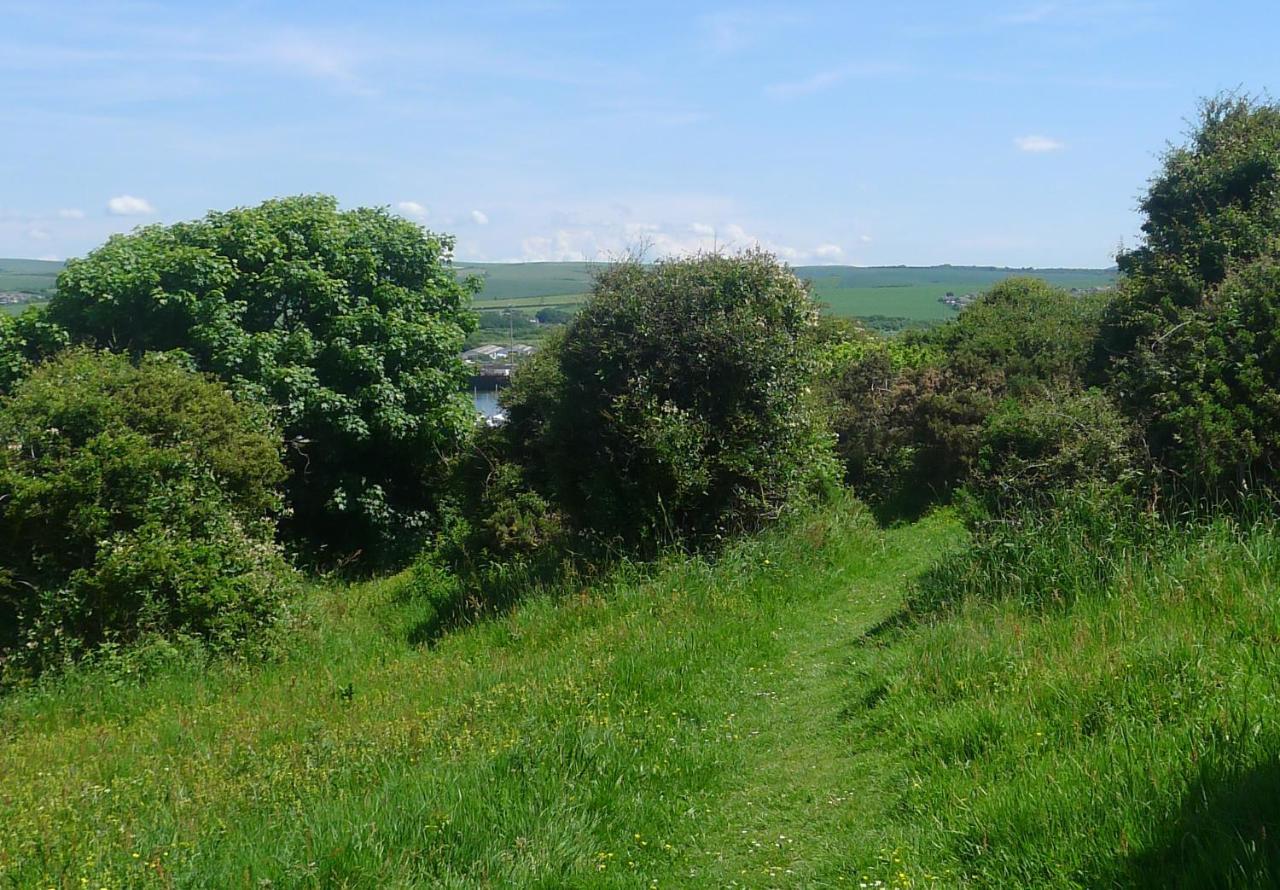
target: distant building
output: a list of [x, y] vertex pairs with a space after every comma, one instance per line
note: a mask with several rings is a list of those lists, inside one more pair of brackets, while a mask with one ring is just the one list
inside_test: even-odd
[[525, 344], [517, 344], [507, 347], [492, 344], [488, 344], [464, 351], [461, 356], [464, 362], [474, 365], [489, 365], [497, 363], [504, 363], [514, 360], [527, 357], [536, 351], [536, 347]]

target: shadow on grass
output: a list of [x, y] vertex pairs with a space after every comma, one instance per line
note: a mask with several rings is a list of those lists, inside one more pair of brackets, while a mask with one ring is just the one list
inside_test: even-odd
[[1120, 886], [1202, 889], [1280, 887], [1280, 760], [1239, 772], [1224, 774], [1216, 770], [1205, 770], [1185, 797], [1179, 815], [1160, 832], [1157, 844], [1120, 862], [1112, 878]]
[[920, 485], [908, 490], [899, 490], [888, 496], [871, 498], [868, 502], [872, 514], [879, 526], [884, 528], [913, 523], [923, 518], [928, 512], [936, 507], [943, 506], [950, 502], [951, 491], [940, 492], [929, 485]]

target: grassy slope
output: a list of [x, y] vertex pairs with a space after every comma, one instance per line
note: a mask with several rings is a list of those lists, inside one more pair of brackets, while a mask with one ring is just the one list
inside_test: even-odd
[[396, 598], [394, 581], [317, 593], [304, 641], [289, 659], [264, 669], [169, 670], [147, 685], [93, 681], [0, 703], [0, 885], [124, 885], [270, 886], [876, 886], [1274, 886], [1280, 830], [1280, 601], [1280, 540], [1266, 528], [1242, 532], [1226, 524], [1170, 539], [1155, 558], [1116, 552], [1110, 582], [1073, 602], [973, 602], [932, 622], [902, 620], [908, 581], [958, 540], [958, 526], [944, 514], [885, 532], [847, 505], [734, 549], [718, 565], [672, 560], [646, 580], [633, 577], [555, 597], [537, 595], [515, 612], [420, 646], [410, 645], [424, 614]]
[[648, 886], [654, 880], [723, 886], [732, 878], [811, 874], [831, 857], [839, 831], [857, 825], [857, 812], [843, 795], [862, 766], [840, 758], [838, 650], [851, 635], [896, 608], [906, 577], [924, 567], [953, 531], [944, 519], [883, 535], [862, 516], [844, 511], [812, 521], [793, 534], [742, 545], [713, 569], [697, 561], [672, 562], [652, 579], [580, 591], [566, 599], [535, 598], [510, 615], [446, 637], [430, 648], [408, 643], [421, 616], [412, 604], [396, 603], [391, 582], [320, 594], [310, 644], [287, 662], [264, 669], [171, 674], [144, 687], [96, 683], [2, 705], [0, 882], [112, 886], [148, 882], [227, 887], [269, 878], [285, 886], [404, 886], [425, 883]]
[[1056, 286], [1067, 288], [1109, 287], [1115, 280], [1114, 271], [1082, 269], [1021, 269], [950, 266], [924, 267], [819, 267], [799, 267], [796, 273], [813, 282], [815, 299], [828, 305], [830, 313], [840, 316], [862, 317], [880, 315], [926, 321], [939, 321], [954, 317], [955, 312], [937, 299], [949, 291], [958, 294], [983, 292], [1002, 279], [1015, 275], [1028, 275], [1041, 278]]
[[[880, 315], [926, 321], [949, 319], [955, 313], [937, 300], [945, 292], [965, 293], [979, 291], [1012, 274], [1032, 274], [1064, 287], [1089, 287], [1109, 285], [1115, 277], [1112, 271], [1058, 269], [1026, 270], [964, 266], [896, 267], [798, 266], [796, 273], [814, 282], [815, 298], [828, 305], [832, 314], [855, 317]], [[534, 310], [547, 306], [580, 306], [590, 288], [593, 263], [458, 263], [460, 272], [480, 276], [485, 284], [474, 305], [481, 310], [512, 308]], [[0, 290], [50, 294], [63, 263], [0, 258]]]

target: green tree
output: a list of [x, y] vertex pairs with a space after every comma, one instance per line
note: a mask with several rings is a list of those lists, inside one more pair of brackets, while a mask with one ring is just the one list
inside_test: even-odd
[[134, 353], [180, 349], [191, 355], [197, 367], [224, 378], [235, 390], [274, 407], [288, 443], [290, 532], [331, 557], [363, 550], [369, 557], [386, 558], [411, 549], [432, 524], [436, 480], [444, 457], [461, 442], [473, 425], [473, 413], [464, 393], [466, 374], [458, 352], [474, 321], [468, 309], [470, 286], [458, 280], [448, 258], [453, 242], [376, 208], [339, 212], [333, 198], [314, 196], [275, 200], [170, 226], [150, 226], [110, 240], [83, 260], [72, 260], [60, 277], [49, 315], [79, 341]]
[[129, 642], [142, 634], [178, 632], [200, 636], [221, 647], [235, 644], [271, 619], [282, 593], [286, 571], [274, 545], [275, 517], [283, 506], [278, 487], [284, 478], [279, 437], [264, 407], [234, 402], [221, 385], [191, 372], [174, 356], [149, 355], [136, 367], [126, 356], [75, 349], [39, 367], [0, 402], [0, 663], [38, 669], [79, 655], [104, 642]]
[[1280, 258], [1280, 106], [1227, 95], [1207, 102], [1187, 143], [1170, 149], [1141, 206], [1145, 215], [1143, 244], [1117, 258], [1122, 275], [1120, 290], [1099, 338], [1097, 367], [1128, 414], [1143, 427], [1151, 451], [1167, 470], [1200, 491], [1230, 491], [1251, 479], [1272, 480], [1280, 453], [1280, 419], [1274, 399], [1280, 376], [1275, 354], [1277, 263]]
[[552, 340], [537, 359], [521, 369], [507, 400], [515, 454], [531, 466], [526, 478], [547, 485], [573, 527], [628, 546], [651, 547], [675, 538], [699, 545], [768, 519], [833, 472], [831, 439], [808, 394], [816, 361], [817, 310], [802, 282], [768, 253], [750, 252], [735, 256], [713, 254], [649, 265], [626, 261], [601, 273], [590, 298], [559, 340]]

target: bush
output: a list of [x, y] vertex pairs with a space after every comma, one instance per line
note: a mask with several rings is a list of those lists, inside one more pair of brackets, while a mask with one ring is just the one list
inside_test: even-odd
[[538, 310], [534, 317], [540, 324], [557, 325], [567, 324], [573, 319], [575, 312], [570, 309], [566, 309], [550, 307], [545, 307]]
[[37, 362], [65, 347], [69, 341], [66, 332], [49, 320], [44, 310], [38, 307], [30, 307], [17, 316], [0, 313], [0, 395], [10, 392], [15, 385], [29, 374]]
[[844, 362], [831, 374], [828, 390], [846, 476], [859, 492], [876, 500], [916, 508], [931, 498], [942, 497], [976, 472], [986, 422], [1007, 399], [1035, 398], [1046, 389], [1077, 391], [1091, 355], [1107, 296], [1076, 296], [1037, 279], [1012, 278], [1002, 282], [944, 326], [883, 341], [854, 338], [841, 353]]
[[1142, 468], [1136, 443], [1137, 433], [1104, 393], [1098, 390], [1060, 392], [1051, 388], [1021, 400], [1007, 399], [987, 418], [981, 431], [977, 464], [967, 487], [987, 510], [997, 515], [1025, 506], [1033, 506], [1052, 499], [1055, 492], [1085, 484], [1124, 486], [1137, 481]]
[[546, 344], [537, 360], [521, 368], [507, 401], [514, 453], [529, 462], [531, 482], [545, 484], [573, 527], [628, 547], [651, 548], [674, 538], [698, 545], [768, 520], [832, 475], [831, 442], [808, 393], [815, 364], [817, 311], [803, 283], [769, 254], [752, 252], [735, 256], [705, 255], [648, 266], [626, 261], [601, 273], [589, 301], [560, 338]]
[[128, 643], [148, 634], [199, 636], [218, 649], [233, 647], [273, 619], [288, 583], [274, 540], [274, 517], [282, 505], [278, 487], [284, 477], [278, 435], [261, 408], [235, 403], [217, 383], [204, 380], [170, 357], [148, 356], [136, 367], [122, 356], [77, 349], [39, 367], [0, 404], [0, 657], [6, 673], [40, 670], [78, 657], [102, 645]]
[[1274, 391], [1280, 368], [1276, 345], [1280, 247], [1280, 107], [1227, 95], [1206, 103], [1198, 125], [1186, 145], [1171, 149], [1141, 205], [1146, 217], [1143, 245], [1119, 257], [1122, 285], [1099, 338], [1097, 365], [1121, 405], [1143, 428], [1152, 454], [1179, 483], [1197, 494], [1232, 495], [1254, 481], [1272, 483], [1280, 453], [1280, 411]]
[[361, 551], [377, 561], [413, 551], [433, 525], [443, 461], [474, 427], [474, 411], [465, 394], [466, 372], [460, 358], [461, 343], [474, 321], [467, 309], [469, 287], [459, 282], [447, 258], [453, 242], [379, 209], [339, 212], [332, 197], [303, 197], [272, 201], [167, 227], [151, 226], [112, 239], [84, 259], [69, 261], [48, 312], [79, 341], [132, 352], [183, 349], [200, 369], [218, 375], [236, 390], [275, 408], [288, 443], [290, 517], [286, 528], [293, 536], [334, 557]]

